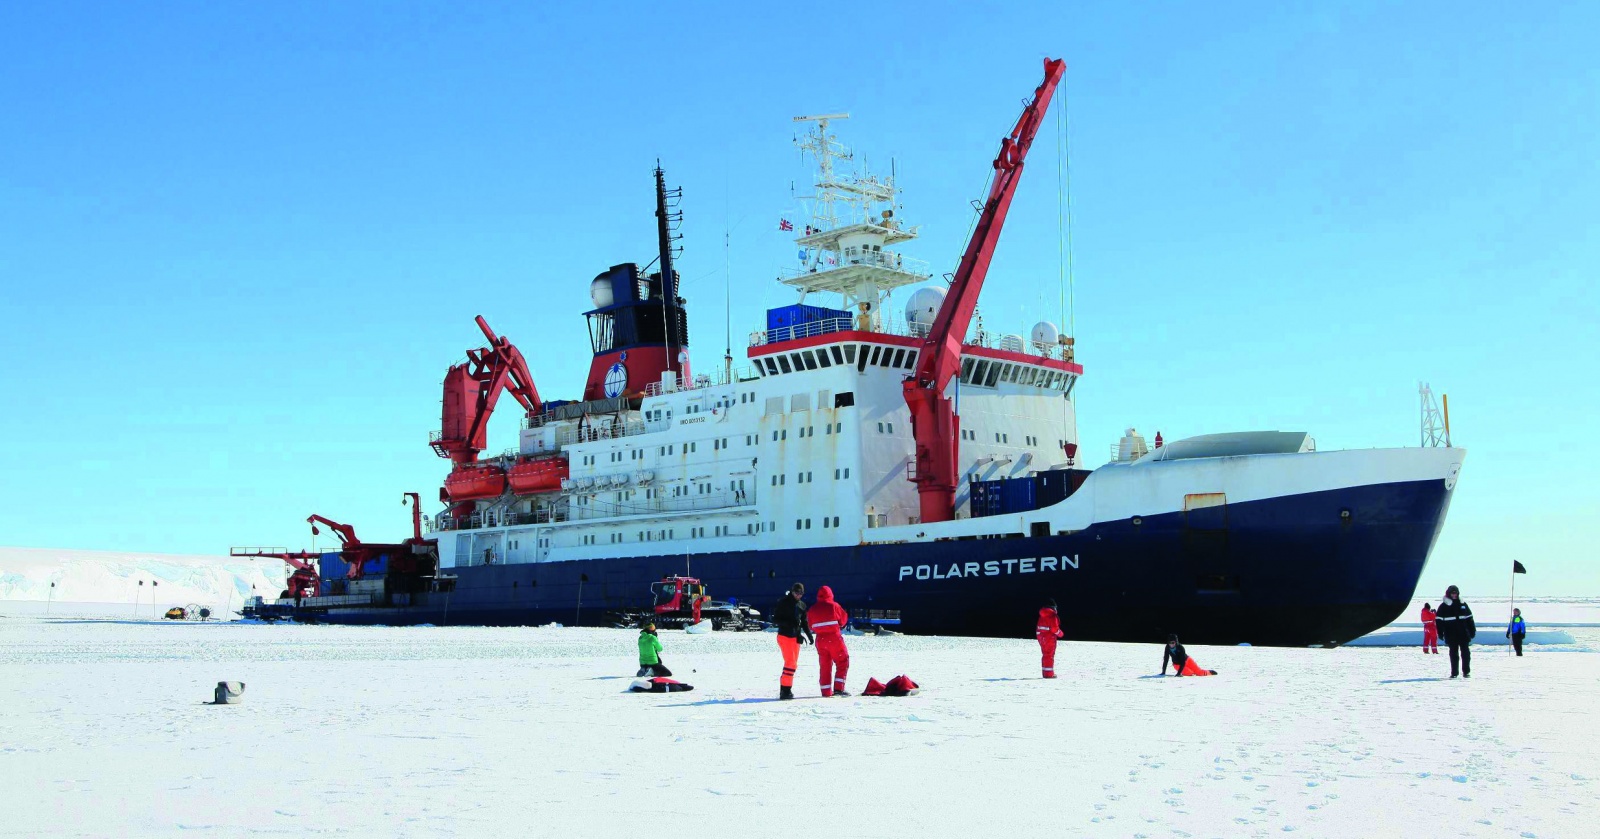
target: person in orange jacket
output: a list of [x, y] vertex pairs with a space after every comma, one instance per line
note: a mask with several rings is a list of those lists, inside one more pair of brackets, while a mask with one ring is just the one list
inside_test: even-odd
[[849, 653], [843, 640], [842, 631], [849, 621], [847, 612], [835, 601], [830, 586], [823, 585], [818, 589], [816, 602], [806, 611], [809, 627], [814, 636], [814, 645], [818, 654], [820, 690], [823, 697], [851, 695], [845, 690], [846, 679], [849, 666]]
[[1056, 679], [1054, 664], [1057, 641], [1065, 636], [1060, 628], [1059, 619], [1056, 603], [1053, 599], [1048, 599], [1044, 606], [1040, 608], [1036, 629], [1036, 637], [1041, 649], [1042, 679]]
[[1438, 634], [1436, 619], [1436, 613], [1432, 608], [1430, 603], [1425, 603], [1421, 611], [1421, 617], [1423, 628], [1423, 652], [1437, 654]]

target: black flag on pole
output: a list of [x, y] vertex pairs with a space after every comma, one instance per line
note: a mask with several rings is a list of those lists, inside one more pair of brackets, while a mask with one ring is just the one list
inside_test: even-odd
[[1523, 574], [1527, 573], [1524, 565], [1518, 561], [1514, 560], [1513, 563], [1513, 574]]

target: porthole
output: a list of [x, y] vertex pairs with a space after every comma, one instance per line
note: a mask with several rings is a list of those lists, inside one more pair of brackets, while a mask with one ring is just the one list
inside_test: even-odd
[[1136, 516], [1131, 519], [1132, 524], [1135, 526], [1142, 526], [1142, 517]]

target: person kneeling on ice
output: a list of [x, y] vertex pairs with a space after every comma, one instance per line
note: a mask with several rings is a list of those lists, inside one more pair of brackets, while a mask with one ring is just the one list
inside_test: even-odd
[[1049, 679], [1056, 678], [1054, 663], [1057, 642], [1065, 636], [1060, 627], [1055, 599], [1048, 599], [1040, 610], [1036, 627], [1036, 637], [1041, 649], [1042, 671], [1042, 678]]
[[1171, 634], [1164, 650], [1163, 663], [1161, 674], [1165, 675], [1169, 660], [1174, 669], [1176, 676], [1202, 676], [1217, 675], [1217, 671], [1201, 669], [1194, 659], [1188, 656], [1185, 649], [1180, 643], [1177, 634]]
[[846, 679], [849, 666], [849, 654], [843, 639], [842, 631], [848, 623], [848, 614], [834, 599], [831, 587], [824, 585], [818, 589], [817, 600], [808, 610], [807, 617], [813, 636], [819, 662], [819, 681], [822, 697], [851, 695], [845, 690]]
[[665, 667], [660, 658], [662, 647], [658, 637], [656, 628], [654, 623], [647, 623], [641, 631], [638, 642], [640, 667], [636, 674], [637, 677], [653, 676], [658, 677], [671, 677], [671, 671]]

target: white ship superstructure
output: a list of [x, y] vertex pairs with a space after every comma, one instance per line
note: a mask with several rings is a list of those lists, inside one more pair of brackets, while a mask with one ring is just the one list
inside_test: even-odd
[[[561, 456], [570, 468], [559, 492], [481, 500], [467, 518], [438, 517], [440, 547], [444, 567], [602, 558], [622, 551], [672, 555], [860, 544], [869, 529], [917, 522], [916, 488], [906, 479], [914, 444], [901, 384], [916, 366], [920, 341], [944, 297], [921, 263], [898, 252], [919, 233], [894, 217], [898, 189], [892, 178], [840, 174], [838, 164], [853, 157], [828, 130], [832, 116], [797, 118], [815, 127], [798, 144], [819, 162], [815, 193], [807, 199], [812, 219], [794, 239], [805, 262], [780, 279], [799, 293], [793, 320], [750, 333], [747, 366], [689, 378], [670, 372], [645, 387], [636, 409], [611, 399], [604, 405], [566, 406], [531, 419], [507, 460]], [[958, 389], [962, 427], [959, 455], [965, 476], [987, 480], [1067, 467], [1078, 436], [1070, 394], [1082, 370], [1052, 324], [1040, 322], [1029, 335], [975, 336], [965, 348]], [[885, 313], [895, 291], [919, 284], [901, 312]], [[966, 517], [970, 501], [964, 488], [957, 493], [957, 517]]]

